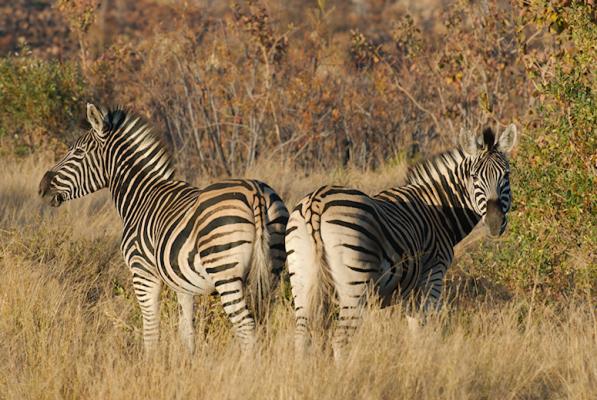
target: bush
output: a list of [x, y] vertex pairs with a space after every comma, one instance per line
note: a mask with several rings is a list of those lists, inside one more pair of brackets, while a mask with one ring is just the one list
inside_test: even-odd
[[318, 169], [332, 169], [339, 167], [377, 168], [387, 160], [427, 156], [453, 144], [453, 138], [463, 123], [479, 126], [498, 120], [508, 121], [523, 115], [527, 104], [527, 88], [524, 68], [516, 62], [516, 42], [513, 7], [490, 6], [485, 10], [477, 4], [459, 3], [437, 9], [442, 16], [426, 22], [422, 16], [410, 16], [403, 7], [377, 6], [370, 9], [377, 21], [373, 27], [368, 15], [359, 16], [347, 26], [341, 25], [351, 14], [351, 6], [325, 7], [325, 2], [300, 9], [267, 7], [267, 2], [248, 1], [212, 18], [191, 18], [193, 7], [179, 11], [184, 14], [173, 23], [135, 39], [121, 38], [88, 63], [87, 78], [93, 85], [96, 97], [129, 105], [142, 111], [161, 127], [174, 151], [181, 171], [195, 171], [202, 175], [240, 175], [262, 158], [279, 157], [310, 173]]
[[537, 102], [531, 113], [527, 131], [523, 133], [518, 157], [513, 160], [514, 209], [507, 238], [496, 247], [485, 246], [476, 256], [478, 262], [487, 268], [480, 272], [519, 289], [536, 289], [555, 298], [581, 291], [597, 294], [597, 263], [595, 251], [597, 247], [597, 196], [595, 190], [597, 183], [597, 128], [597, 53], [594, 46], [597, 41], [597, 27], [591, 7], [576, 3], [566, 7], [555, 8], [547, 4], [537, 3], [527, 11], [527, 18], [542, 28], [547, 25], [553, 36], [553, 44], [542, 53], [528, 52], [525, 59], [529, 68], [529, 76], [535, 85]]
[[77, 64], [73, 62], [48, 61], [34, 57], [25, 49], [21, 54], [0, 58], [0, 139], [10, 139], [11, 146], [18, 154], [30, 152], [48, 139], [65, 138], [70, 130], [79, 120], [79, 115], [83, 108], [81, 102], [85, 89]]

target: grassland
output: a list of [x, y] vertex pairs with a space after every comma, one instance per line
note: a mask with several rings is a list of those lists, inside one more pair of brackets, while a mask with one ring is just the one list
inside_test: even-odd
[[[189, 357], [176, 337], [177, 309], [172, 292], [164, 292], [162, 307], [162, 340], [157, 352], [147, 357], [142, 353], [141, 318], [118, 247], [120, 223], [105, 191], [55, 209], [46, 208], [36, 196], [36, 184], [50, 160], [31, 157], [5, 165], [0, 182], [0, 398], [12, 399], [95, 398], [255, 398], [332, 398], [561, 399], [593, 399], [597, 382], [597, 328], [595, 305], [588, 299], [577, 298], [557, 303], [518, 294], [507, 298], [488, 288], [484, 295], [452, 294], [450, 304], [415, 335], [409, 331], [400, 307], [369, 311], [346, 361], [335, 365], [329, 350], [317, 348], [306, 358], [295, 358], [292, 347], [293, 323], [290, 304], [281, 295], [267, 327], [260, 330], [258, 351], [252, 355], [241, 356], [216, 300], [197, 299], [197, 353]], [[294, 171], [281, 165], [266, 165], [249, 172], [268, 180], [291, 203], [321, 179], [353, 184], [372, 191], [399, 181], [403, 168], [387, 168], [387, 173], [339, 172], [334, 176], [297, 176]], [[452, 292], [459, 285], [452, 274]]]

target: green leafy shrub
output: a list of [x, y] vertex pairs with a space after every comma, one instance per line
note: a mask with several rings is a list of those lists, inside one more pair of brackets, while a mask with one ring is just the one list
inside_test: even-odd
[[27, 153], [42, 143], [47, 143], [48, 139], [63, 137], [79, 120], [79, 114], [83, 108], [81, 104], [81, 99], [85, 91], [82, 79], [76, 63], [70, 62], [47, 61], [33, 56], [25, 50], [23, 53], [0, 58], [0, 138], [5, 142], [10, 143], [14, 151], [18, 153]]
[[597, 239], [597, 92], [597, 48], [597, 27], [591, 7], [576, 3], [558, 9], [546, 3], [535, 3], [529, 11], [531, 20], [541, 28], [547, 26], [554, 37], [553, 47], [544, 49], [542, 55], [528, 53], [529, 76], [536, 88], [537, 101], [521, 139], [518, 154], [513, 161], [513, 182], [514, 208], [507, 238], [496, 246], [484, 246], [475, 258], [484, 270], [480, 272], [516, 288], [536, 290], [556, 297], [581, 292], [597, 293], [597, 263], [596, 259]]

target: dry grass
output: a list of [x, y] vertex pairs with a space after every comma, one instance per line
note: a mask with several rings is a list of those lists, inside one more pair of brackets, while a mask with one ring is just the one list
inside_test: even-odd
[[[352, 346], [352, 352], [347, 361], [335, 366], [328, 351], [317, 352], [304, 359], [295, 359], [292, 349], [292, 318], [289, 304], [281, 300], [266, 331], [260, 334], [260, 348], [256, 356], [240, 357], [225, 321], [204, 299], [198, 308], [197, 354], [188, 358], [176, 337], [176, 307], [171, 293], [164, 294], [162, 344], [156, 354], [146, 358], [142, 353], [140, 316], [118, 248], [120, 224], [105, 192], [51, 211], [42, 205], [34, 192], [47, 161], [33, 159], [5, 166], [0, 179], [0, 398], [205, 398], [443, 398], [462, 399], [553, 398], [594, 399], [597, 382], [597, 329], [595, 305], [588, 301], [548, 305], [520, 298], [500, 304], [486, 300], [457, 302], [423, 328], [418, 335], [410, 334], [400, 308], [370, 311]], [[249, 174], [269, 180], [291, 203], [321, 182], [351, 183], [371, 192], [400, 179], [401, 168], [390, 169], [383, 174], [349, 172], [304, 176], [282, 166], [261, 165]]]
[[[399, 185], [404, 181], [407, 168], [405, 164], [385, 165], [376, 170], [363, 170], [355, 168], [338, 168], [307, 173], [293, 165], [289, 165], [278, 161], [264, 160], [249, 168], [245, 174], [246, 177], [263, 180], [272, 186], [280, 195], [290, 210], [304, 196], [323, 185], [343, 185], [352, 186], [369, 193], [376, 193], [382, 190]], [[195, 183], [200, 185], [204, 183], [200, 181]]]

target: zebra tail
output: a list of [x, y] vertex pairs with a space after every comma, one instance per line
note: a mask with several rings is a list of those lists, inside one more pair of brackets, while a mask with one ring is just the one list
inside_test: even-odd
[[268, 217], [264, 194], [260, 190], [254, 208], [255, 225], [256, 229], [252, 260], [248, 278], [248, 289], [251, 301], [252, 312], [257, 321], [262, 321], [266, 316], [272, 300], [272, 292], [274, 284], [272, 270], [273, 268], [270, 247], [270, 235], [267, 227], [268, 221]]
[[306, 230], [311, 232], [311, 238], [314, 254], [314, 264], [315, 274], [311, 277], [314, 281], [309, 285], [310, 289], [307, 295], [307, 314], [310, 321], [312, 329], [322, 332], [327, 331], [332, 321], [331, 304], [334, 294], [334, 289], [333, 280], [330, 268], [326, 258], [325, 250], [321, 232], [321, 219], [322, 215], [321, 202], [316, 198], [317, 191], [311, 198], [307, 205], [306, 222], [311, 227]]

